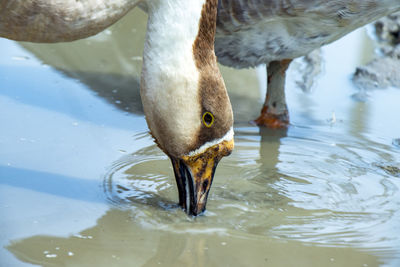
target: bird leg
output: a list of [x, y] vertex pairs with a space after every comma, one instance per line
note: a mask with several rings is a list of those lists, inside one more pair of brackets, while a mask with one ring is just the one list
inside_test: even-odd
[[287, 59], [279, 61], [271, 61], [267, 67], [267, 90], [265, 102], [260, 115], [254, 122], [260, 126], [265, 126], [271, 128], [283, 128], [288, 126], [289, 122], [289, 116], [285, 96], [285, 81], [286, 71], [290, 65], [291, 59]]

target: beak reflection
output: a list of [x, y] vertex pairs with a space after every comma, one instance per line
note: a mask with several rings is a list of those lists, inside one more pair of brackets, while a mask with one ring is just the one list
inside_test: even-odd
[[179, 197], [179, 205], [185, 210], [188, 215], [193, 215], [195, 216], [201, 213], [205, 210], [209, 191], [212, 183], [216, 168], [222, 157], [227, 156], [232, 152], [234, 145], [233, 139], [229, 141], [224, 141], [209, 148], [205, 151], [199, 154], [192, 156], [184, 156], [181, 158], [176, 158], [170, 157], [172, 162], [178, 189]]

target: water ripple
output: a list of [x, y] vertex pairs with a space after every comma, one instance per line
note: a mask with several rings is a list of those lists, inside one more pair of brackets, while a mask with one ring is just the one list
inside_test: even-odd
[[[372, 140], [346, 136], [339, 134], [337, 129], [319, 130], [320, 135], [316, 137], [312, 134], [315, 129], [295, 127], [288, 131], [270, 131], [253, 127], [235, 129], [236, 150], [233, 154], [223, 160], [218, 168], [209, 198], [208, 209], [203, 217], [189, 218], [177, 207], [177, 192], [171, 166], [167, 157], [154, 146], [146, 147], [115, 162], [105, 177], [104, 187], [108, 198], [113, 205], [132, 209], [132, 220], [146, 227], [181, 233], [198, 233], [226, 235], [265, 237], [271, 236], [283, 239], [298, 240], [330, 246], [355, 246], [388, 253], [400, 243], [398, 236], [399, 230], [397, 223], [400, 219], [400, 179], [383, 170], [380, 166], [392, 165], [400, 159], [400, 155], [392, 146], [379, 143]], [[213, 225], [212, 229], [206, 226]]]

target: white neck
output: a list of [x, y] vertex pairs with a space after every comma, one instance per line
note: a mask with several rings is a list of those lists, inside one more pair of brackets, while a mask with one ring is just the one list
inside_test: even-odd
[[202, 7], [206, 0], [149, 0], [147, 3], [149, 16], [145, 48], [145, 54], [150, 56], [150, 52], [157, 53], [157, 56], [161, 56], [167, 59], [172, 59], [172, 57], [183, 56], [182, 54], [173, 52], [187, 52], [192, 54], [192, 46], [198, 33], [199, 22], [201, 15]]
[[[149, 16], [146, 39], [144, 47], [141, 89], [142, 100], [147, 121], [153, 135], [158, 141], [162, 142], [158, 136], [168, 134], [172, 137], [176, 136], [177, 140], [170, 140], [170, 146], [176, 146], [175, 141], [189, 143], [200, 127], [199, 121], [201, 109], [199, 102], [198, 89], [199, 72], [194, 61], [193, 50], [193, 45], [199, 30], [199, 23], [203, 5], [206, 0], [149, 0], [148, 5]], [[163, 127], [162, 123], [172, 124], [174, 133], [161, 132], [172, 127]], [[169, 144], [161, 144], [164, 148]], [[188, 109], [191, 112], [183, 112]]]

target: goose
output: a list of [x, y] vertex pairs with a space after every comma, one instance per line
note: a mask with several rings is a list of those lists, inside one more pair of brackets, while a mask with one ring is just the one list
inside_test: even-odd
[[[149, 14], [144, 47], [140, 91], [145, 116], [150, 132], [159, 148], [171, 159], [179, 194], [179, 205], [190, 215], [198, 215], [205, 210], [208, 195], [217, 165], [222, 158], [230, 154], [234, 148], [233, 129], [233, 114], [230, 101], [219, 69], [214, 51], [214, 42], [218, 0], [148, 0], [145, 7]], [[93, 35], [116, 21], [139, 3], [139, 1], [120, 0], [109, 3], [93, 0], [84, 1], [66, 0], [47, 1], [43, 0], [0, 0], [0, 36], [20, 41], [49, 42], [70, 41]]]
[[285, 127], [290, 123], [284, 90], [285, 72], [293, 59], [302, 56], [323, 45], [333, 42], [353, 30], [390, 13], [400, 10], [399, 0], [251, 0], [118, 0], [110, 2], [99, 0], [0, 0], [0, 36], [14, 40], [47, 43], [72, 41], [96, 34], [116, 22], [133, 8], [139, 6], [149, 14], [144, 49], [140, 91], [146, 119], [151, 134], [159, 147], [171, 160], [178, 189], [180, 206], [190, 215], [198, 215], [205, 210], [208, 195], [217, 165], [222, 158], [230, 154], [234, 148], [233, 131], [233, 113], [224, 82], [217, 65], [217, 59], [222, 64], [238, 68], [254, 67], [260, 64], [266, 64], [267, 80], [267, 93], [260, 116], [254, 121], [258, 124], [274, 128]]

